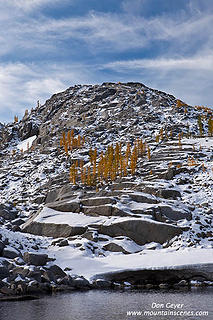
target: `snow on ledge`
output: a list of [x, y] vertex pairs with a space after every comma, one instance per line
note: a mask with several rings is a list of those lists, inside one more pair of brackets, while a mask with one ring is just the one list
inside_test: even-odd
[[31, 137], [29, 137], [29, 138], [22, 141], [17, 145], [17, 149], [22, 150], [23, 150], [23, 152], [27, 151], [30, 147], [31, 148], [33, 141], [38, 137], [35, 135]]
[[117, 272], [129, 270], [133, 271], [147, 269], [152, 270], [161, 269], [176, 268], [181, 266], [185, 266], [209, 264], [213, 264], [213, 248], [186, 248], [177, 251], [173, 249], [145, 250], [139, 253], [135, 253], [126, 255], [121, 253], [111, 253], [104, 257], [96, 257], [85, 252], [80, 252], [71, 246], [66, 246], [57, 251], [56, 247], [51, 247], [48, 254], [56, 259], [55, 263], [59, 265], [62, 269], [66, 267], [72, 267], [72, 273], [80, 274], [89, 279], [91, 279], [97, 275], [112, 272]]

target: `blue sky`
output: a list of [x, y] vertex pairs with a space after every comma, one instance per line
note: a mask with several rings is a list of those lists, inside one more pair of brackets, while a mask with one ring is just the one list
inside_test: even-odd
[[12, 120], [15, 114], [21, 117], [26, 109], [34, 108], [38, 99], [43, 103], [53, 94], [63, 90], [75, 84], [92, 84], [110, 81], [117, 82], [138, 81], [150, 86], [170, 93], [192, 105], [199, 105], [212, 106], [213, 74], [213, 0], [207, 0], [6, 0], [0, 2], [0, 123]]

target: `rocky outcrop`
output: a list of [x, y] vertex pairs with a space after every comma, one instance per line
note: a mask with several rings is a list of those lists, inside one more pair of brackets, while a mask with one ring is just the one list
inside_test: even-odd
[[27, 121], [27, 119], [24, 119], [20, 128], [19, 129], [19, 135], [22, 140], [24, 140], [35, 135], [38, 136], [39, 132], [39, 128], [37, 124], [32, 121]]
[[56, 201], [58, 202], [49, 203], [46, 205], [50, 208], [58, 211], [65, 212], [80, 212], [80, 203], [72, 201], [71, 202], [63, 201]]
[[[11, 286], [5, 286], [4, 281], [0, 281], [0, 286], [4, 292], [10, 292], [14, 287], [16, 292], [49, 292], [58, 286], [65, 288], [79, 288], [89, 285], [85, 279], [78, 277], [71, 279], [59, 266], [49, 267], [48, 257], [36, 254], [41, 249], [42, 255], [45, 250], [61, 251], [80, 250], [97, 257], [101, 256], [129, 254], [143, 250], [167, 247], [177, 248], [202, 245], [210, 247], [213, 240], [211, 227], [212, 215], [212, 190], [210, 180], [205, 178], [203, 172], [210, 174], [211, 138], [207, 136], [207, 121], [203, 128], [206, 133], [205, 139], [198, 138], [197, 115], [206, 116], [207, 111], [186, 106], [177, 108], [177, 100], [171, 95], [151, 89], [140, 83], [104, 83], [100, 85], [77, 85], [51, 97], [45, 104], [25, 113], [23, 119], [0, 127], [0, 222], [3, 231], [0, 237], [0, 262], [3, 258], [0, 269], [0, 278], [7, 278]], [[105, 152], [109, 146], [118, 143], [122, 155], [119, 160], [120, 169], [114, 181], [102, 181], [98, 168], [101, 151]], [[94, 178], [95, 186], [86, 179], [88, 186], [82, 183], [81, 168], [76, 176], [76, 184], [70, 183], [69, 169], [75, 163], [80, 164], [84, 160], [83, 168], [87, 171], [90, 165], [92, 175], [96, 169], [98, 176]], [[85, 144], [65, 151], [60, 145], [60, 138], [73, 130], [75, 137], [84, 137]], [[135, 145], [134, 155], [137, 165], [134, 173], [129, 166], [133, 159], [128, 159], [128, 168], [125, 174], [126, 148], [128, 141], [131, 146], [131, 156]], [[19, 151], [20, 141], [34, 135], [38, 136], [31, 148], [27, 148], [26, 152]], [[97, 148], [97, 166], [94, 171], [90, 150]], [[102, 278], [95, 282], [96, 287], [109, 286]], [[173, 271], [171, 278], [159, 277], [163, 289], [165, 279], [172, 282]], [[32, 235], [49, 236], [57, 239], [43, 239]], [[44, 206], [45, 215], [39, 217], [39, 209]], [[153, 273], [149, 270], [146, 281], [151, 281]], [[190, 166], [188, 162], [193, 157], [197, 165]], [[201, 139], [204, 143], [202, 152], [198, 150]], [[112, 178], [117, 170], [118, 162], [113, 169]], [[158, 144], [155, 138], [157, 134], [161, 136]], [[183, 137], [178, 141], [179, 132], [183, 132]], [[175, 275], [175, 281], [185, 280]], [[181, 237], [182, 232], [189, 230], [191, 231]], [[32, 234], [18, 234], [14, 234], [21, 231]], [[150, 150], [150, 160], [147, 153], [148, 146]], [[138, 148], [143, 139], [143, 148]], [[183, 229], [177, 225], [188, 226]], [[207, 198], [202, 201], [203, 193]], [[104, 172], [109, 177], [110, 173]]]
[[132, 219], [130, 218], [127, 220], [112, 223], [109, 225], [102, 225], [98, 228], [100, 233], [108, 235], [112, 237], [121, 236], [126, 236], [130, 238], [140, 245], [151, 242], [163, 243], [182, 233], [183, 229], [175, 226], [163, 223], [156, 223], [151, 221], [136, 219]]

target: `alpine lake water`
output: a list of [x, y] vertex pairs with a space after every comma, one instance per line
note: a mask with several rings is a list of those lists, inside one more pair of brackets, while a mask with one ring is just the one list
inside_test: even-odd
[[[213, 287], [207, 287], [205, 288], [193, 288], [190, 290], [183, 289], [179, 290], [148, 290], [144, 291], [136, 290], [99, 290], [81, 291], [69, 293], [59, 293], [49, 296], [43, 296], [36, 300], [26, 301], [0, 301], [0, 320], [11, 320], [102, 320], [145, 319], [149, 320], [156, 319], [164, 320], [187, 319], [213, 319], [213, 306], [212, 301]], [[159, 311], [164, 312], [164, 314], [157, 313]], [[181, 311], [186, 313], [181, 315]], [[133, 312], [139, 312], [137, 315]], [[195, 315], [197, 311], [199, 315]]]

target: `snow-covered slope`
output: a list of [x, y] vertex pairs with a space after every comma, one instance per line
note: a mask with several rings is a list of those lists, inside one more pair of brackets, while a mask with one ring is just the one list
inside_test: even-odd
[[[0, 255], [5, 259], [21, 258], [26, 251], [47, 253], [50, 258], [55, 258], [59, 267], [72, 269], [71, 273], [80, 273], [89, 278], [98, 273], [130, 269], [160, 267], [167, 267], [166, 257], [159, 266], [158, 255], [168, 256], [168, 265], [208, 263], [213, 262], [212, 244], [213, 240], [212, 224], [213, 194], [213, 139], [208, 125], [213, 113], [207, 108], [189, 106], [172, 96], [138, 83], [105, 83], [101, 85], [74, 86], [61, 93], [55, 95], [42, 106], [38, 106], [27, 113], [21, 121], [5, 125], [0, 128], [1, 149], [0, 170], [0, 233], [2, 237], [0, 248]], [[106, 178], [102, 178], [101, 159], [109, 154], [110, 147], [114, 155]], [[18, 250], [9, 257], [4, 253], [8, 250]], [[91, 156], [91, 152], [96, 152], [95, 161]], [[94, 181], [88, 178], [90, 170]], [[133, 159], [134, 152], [137, 152], [137, 160]], [[202, 128], [198, 125], [201, 118]], [[130, 156], [126, 154], [130, 147]], [[116, 161], [116, 153], [120, 157]], [[87, 178], [82, 178], [84, 172]], [[144, 259], [144, 255], [151, 258]], [[134, 160], [136, 164], [133, 170]]]

